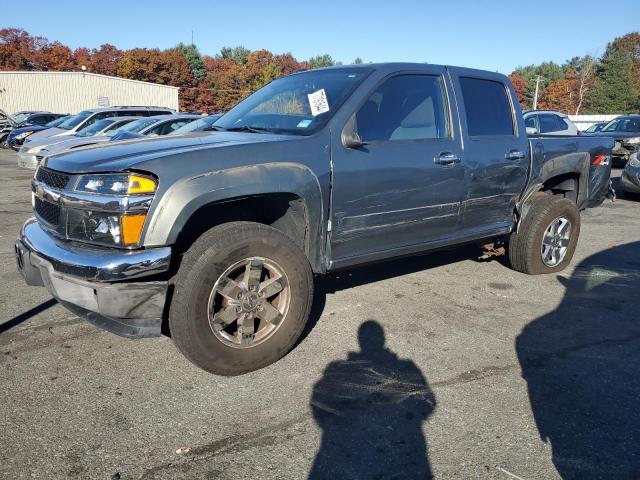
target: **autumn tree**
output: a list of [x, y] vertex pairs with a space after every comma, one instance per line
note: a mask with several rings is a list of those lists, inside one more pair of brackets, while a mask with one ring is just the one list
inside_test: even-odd
[[523, 108], [527, 108], [527, 105], [525, 101], [524, 91], [525, 91], [527, 84], [527, 80], [523, 76], [516, 74], [512, 74], [508, 77], [516, 93], [519, 102]]
[[47, 38], [32, 36], [22, 29], [10, 28], [0, 29], [0, 69], [5, 70], [33, 70], [40, 69], [40, 52], [48, 43]]
[[112, 76], [117, 76], [118, 64], [123, 56], [123, 52], [114, 46], [109, 44], [103, 44], [97, 49], [93, 49], [91, 53], [91, 64], [88, 66], [89, 70], [95, 73]]

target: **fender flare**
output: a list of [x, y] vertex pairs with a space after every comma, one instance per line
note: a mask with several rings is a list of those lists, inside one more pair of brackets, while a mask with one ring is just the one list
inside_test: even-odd
[[213, 171], [179, 180], [166, 191], [156, 206], [149, 211], [150, 218], [143, 234], [144, 247], [175, 244], [178, 236], [193, 214], [200, 208], [206, 205], [224, 202], [244, 197], [264, 194], [281, 193], [293, 194], [299, 197], [305, 206], [309, 241], [307, 255], [314, 271], [322, 270], [322, 253], [324, 246], [324, 213], [322, 193], [318, 177], [307, 167], [298, 163], [284, 162], [242, 166]]

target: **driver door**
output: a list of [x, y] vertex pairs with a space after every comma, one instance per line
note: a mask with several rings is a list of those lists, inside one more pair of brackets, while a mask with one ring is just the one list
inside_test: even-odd
[[464, 191], [464, 170], [460, 140], [454, 133], [453, 125], [457, 125], [457, 112], [450, 112], [444, 68], [430, 66], [421, 71], [396, 74], [383, 80], [360, 107], [351, 121], [364, 144], [357, 148], [335, 147], [333, 154], [331, 258], [334, 264], [349, 263], [349, 259], [368, 255], [391, 256], [407, 248], [413, 248], [456, 235], [460, 229], [460, 207]]

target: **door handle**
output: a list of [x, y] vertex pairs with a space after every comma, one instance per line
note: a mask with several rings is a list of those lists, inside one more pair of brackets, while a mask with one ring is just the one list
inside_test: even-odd
[[450, 166], [457, 163], [460, 163], [460, 158], [456, 154], [449, 152], [443, 152], [434, 158], [434, 163], [445, 166]]
[[513, 149], [506, 153], [505, 157], [509, 160], [518, 160], [523, 159], [525, 158], [525, 154], [521, 151], [516, 149]]

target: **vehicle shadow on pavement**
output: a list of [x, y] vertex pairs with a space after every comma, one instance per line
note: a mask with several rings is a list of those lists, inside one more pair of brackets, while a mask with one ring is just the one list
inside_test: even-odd
[[425, 270], [466, 260], [477, 260], [482, 251], [473, 243], [455, 248], [434, 251], [427, 254], [389, 260], [342, 271], [330, 273], [323, 277], [315, 278], [314, 299], [309, 319], [301, 336], [295, 344], [299, 345], [308, 336], [322, 316], [326, 300], [326, 295], [342, 290], [353, 288], [358, 286]]
[[377, 479], [396, 478], [423, 479], [432, 477], [422, 425], [437, 407], [435, 397], [420, 369], [411, 360], [401, 359], [386, 347], [383, 327], [377, 321], [369, 320], [361, 325], [358, 332], [360, 351], [349, 353], [346, 360], [337, 360], [328, 365], [319, 381], [315, 384], [310, 404], [316, 422], [322, 430], [322, 439], [309, 476], [310, 480], [329, 479]]
[[589, 257], [579, 264], [569, 279], [558, 277], [566, 289], [565, 296], [557, 309], [527, 325], [516, 339], [516, 349], [528, 390], [532, 410], [541, 439], [551, 444], [554, 464], [562, 479], [636, 479], [640, 478], [640, 367], [640, 241], [608, 249]]

